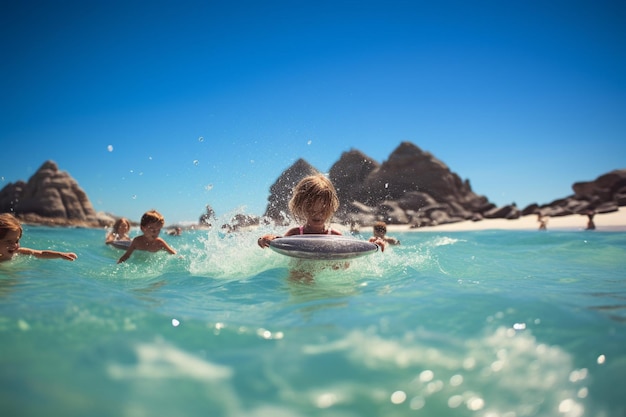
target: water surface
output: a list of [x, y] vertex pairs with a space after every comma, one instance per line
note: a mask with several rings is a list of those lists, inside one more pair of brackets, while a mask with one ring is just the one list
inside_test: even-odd
[[307, 283], [290, 280], [291, 259], [256, 246], [256, 239], [263, 231], [225, 235], [212, 231], [195, 231], [164, 237], [181, 255], [137, 253], [125, 264], [115, 264], [122, 252], [103, 245], [104, 231], [26, 227], [22, 246], [77, 252], [79, 259], [74, 262], [23, 257], [0, 265], [0, 412], [7, 416], [317, 416], [622, 416], [626, 415], [623, 381], [626, 374], [626, 237], [623, 233], [510, 231], [397, 233], [403, 245], [353, 261], [348, 269], [337, 271], [317, 262], [304, 267], [315, 269], [315, 281]]

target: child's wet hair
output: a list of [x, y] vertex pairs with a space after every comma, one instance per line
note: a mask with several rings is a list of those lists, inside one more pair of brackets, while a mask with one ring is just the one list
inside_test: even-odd
[[120, 218], [116, 220], [112, 227], [113, 229], [113, 230], [117, 232], [119, 228], [122, 223], [126, 223], [129, 228], [130, 228], [130, 223], [128, 219], [124, 218]]
[[308, 209], [316, 203], [321, 202], [324, 208], [323, 212], [324, 216], [327, 220], [332, 217], [339, 207], [339, 200], [335, 189], [331, 181], [321, 174], [304, 177], [294, 188], [292, 197], [289, 203], [289, 209], [297, 221], [306, 221]]
[[150, 224], [158, 223], [162, 225], [165, 223], [164, 218], [158, 211], [154, 210], [147, 211], [149, 212], [144, 213], [141, 219], [141, 223], [140, 224], [142, 227], [147, 225]]
[[387, 230], [386, 224], [384, 222], [380, 221], [378, 222], [376, 222], [373, 227], [375, 231], [385, 233]]
[[2, 213], [0, 216], [0, 239], [4, 238], [9, 231], [19, 231], [19, 238], [21, 238], [23, 231], [21, 224], [16, 217], [9, 213]]

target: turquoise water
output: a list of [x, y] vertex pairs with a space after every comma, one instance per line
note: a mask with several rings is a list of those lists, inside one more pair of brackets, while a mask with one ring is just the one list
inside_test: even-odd
[[305, 266], [316, 270], [314, 283], [301, 283], [289, 279], [290, 259], [255, 246], [259, 232], [226, 235], [204, 231], [188, 232], [178, 237], [164, 237], [181, 255], [136, 253], [126, 264], [115, 264], [122, 252], [103, 245], [104, 231], [26, 227], [22, 246], [73, 251], [80, 257], [74, 262], [23, 257], [0, 265], [0, 413], [4, 416], [268, 416], [472, 416], [499, 417], [544, 416], [626, 416], [626, 235], [622, 233], [534, 231], [435, 232], [397, 234], [403, 245], [353, 261], [349, 269], [338, 272], [319, 263]]

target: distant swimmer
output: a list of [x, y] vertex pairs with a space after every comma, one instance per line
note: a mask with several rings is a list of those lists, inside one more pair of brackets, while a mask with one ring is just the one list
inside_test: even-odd
[[118, 263], [125, 262], [132, 254], [136, 250], [152, 252], [156, 252], [160, 250], [164, 250], [171, 254], [176, 254], [177, 252], [166, 243], [159, 235], [165, 222], [164, 218], [160, 213], [155, 210], [151, 210], [143, 214], [141, 220], [140, 227], [143, 234], [134, 238], [126, 252], [122, 255], [118, 261]]
[[168, 231], [167, 234], [171, 236], [180, 236], [182, 233], [182, 228], [180, 227], [176, 227], [173, 229]]
[[375, 243], [375, 241], [379, 239], [390, 245], [399, 245], [400, 241], [394, 237], [386, 236], [387, 231], [387, 227], [385, 222], [379, 221], [374, 224], [373, 229], [373, 236], [368, 241]]
[[547, 230], [547, 226], [548, 218], [547, 216], [544, 216], [540, 213], [538, 213], [537, 216], [537, 220], [539, 223], [539, 230]]
[[588, 219], [587, 225], [585, 230], [595, 230], [596, 227], [595, 224], [593, 220], [595, 213], [595, 211], [590, 211], [587, 213]]
[[129, 220], [125, 218], [118, 218], [115, 222], [110, 233], [106, 236], [105, 241], [106, 244], [110, 244], [115, 241], [130, 241], [129, 231], [131, 226]]

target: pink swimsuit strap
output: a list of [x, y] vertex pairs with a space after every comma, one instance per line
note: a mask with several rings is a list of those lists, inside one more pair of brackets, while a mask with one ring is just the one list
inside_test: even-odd
[[[304, 226], [300, 226], [299, 229], [300, 235], [303, 235]], [[327, 233], [326, 234], [330, 235], [332, 234], [332, 230], [329, 226]]]

